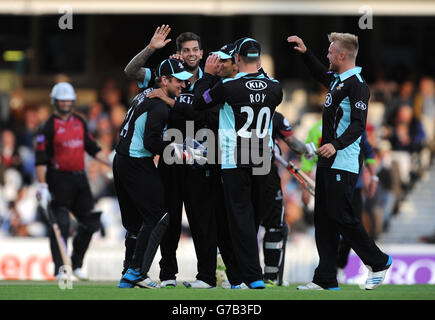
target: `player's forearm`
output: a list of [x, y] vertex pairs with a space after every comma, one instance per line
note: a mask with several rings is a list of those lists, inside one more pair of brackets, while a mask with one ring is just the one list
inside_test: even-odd
[[204, 110], [212, 107], [216, 105], [217, 105], [217, 103], [213, 101], [213, 100], [210, 94], [210, 89], [207, 89], [203, 94], [199, 95], [196, 92], [195, 94], [193, 102], [193, 106], [195, 110]]
[[286, 137], [284, 140], [289, 147], [295, 152], [298, 154], [303, 154], [307, 151], [306, 148], [305, 144], [303, 143], [293, 136], [288, 136], [290, 137]]
[[127, 65], [124, 70], [125, 74], [130, 78], [132, 78], [138, 80], [142, 80], [145, 76], [145, 72], [142, 68], [148, 60], [150, 57], [155, 51], [155, 49], [150, 48], [149, 44], [147, 47], [146, 47], [133, 58]]
[[371, 176], [376, 176], [376, 171], [375, 164], [371, 163], [366, 163], [365, 165], [369, 172]]
[[219, 82], [219, 78], [207, 73], [204, 73], [203, 77], [197, 80], [195, 84], [194, 97], [193, 105], [195, 105], [195, 103], [202, 102], [203, 100], [203, 95], [206, 90], [210, 89]]
[[105, 151], [101, 150], [95, 155], [95, 159], [96, 159], [101, 162], [107, 165], [107, 166], [111, 166], [111, 163], [108, 157], [104, 152]]
[[37, 165], [35, 168], [36, 174], [36, 178], [39, 183], [46, 183], [46, 165]]
[[363, 133], [365, 129], [365, 121], [363, 121], [359, 119], [354, 119], [349, 126], [340, 137], [330, 142], [334, 147], [337, 151], [340, 150], [344, 149], [357, 140]]

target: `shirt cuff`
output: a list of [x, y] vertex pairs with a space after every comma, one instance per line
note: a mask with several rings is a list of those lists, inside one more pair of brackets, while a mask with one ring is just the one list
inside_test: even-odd
[[339, 141], [340, 140], [334, 140], [330, 142], [334, 147], [336, 151], [340, 150], [342, 149], [341, 144]]

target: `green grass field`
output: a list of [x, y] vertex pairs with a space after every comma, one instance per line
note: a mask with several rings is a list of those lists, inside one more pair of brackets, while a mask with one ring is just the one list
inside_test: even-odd
[[60, 289], [57, 282], [29, 281], [0, 281], [0, 300], [435, 300], [435, 285], [383, 285], [376, 289], [371, 291], [362, 290], [358, 285], [342, 285], [340, 291], [296, 291], [296, 283], [286, 287], [269, 287], [264, 290], [226, 290], [221, 288], [205, 290], [186, 288], [180, 283], [176, 288], [148, 289], [118, 289], [116, 282], [73, 282], [73, 289]]

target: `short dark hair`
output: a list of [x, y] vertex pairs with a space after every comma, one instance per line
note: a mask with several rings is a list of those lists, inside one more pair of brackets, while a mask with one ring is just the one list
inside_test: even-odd
[[173, 78], [175, 78], [171, 75], [164, 75], [161, 77], [156, 77], [154, 81], [157, 86], [161, 87], [162, 79], [163, 76], [167, 78], [170, 82], [172, 79]]
[[246, 64], [250, 64], [257, 63], [259, 59], [259, 57], [248, 57], [240, 55], [239, 55], [242, 61]]
[[181, 33], [176, 39], [176, 43], [177, 49], [180, 53], [181, 52], [183, 43], [189, 41], [197, 41], [200, 51], [202, 48], [201, 41], [200, 37], [196, 34], [192, 32], [183, 32], [185, 33]]

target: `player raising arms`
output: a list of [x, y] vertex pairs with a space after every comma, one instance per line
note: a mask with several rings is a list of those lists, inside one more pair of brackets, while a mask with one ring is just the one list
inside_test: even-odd
[[296, 43], [295, 50], [303, 54], [303, 60], [315, 78], [328, 88], [322, 116], [322, 139], [321, 144], [317, 151], [319, 157], [316, 175], [314, 220], [316, 243], [319, 255], [319, 264], [314, 273], [313, 281], [297, 288], [303, 290], [338, 289], [336, 274], [336, 264], [340, 233], [370, 270], [364, 287], [369, 290], [377, 287], [381, 284], [392, 261], [391, 257], [381, 251], [368, 235], [361, 222], [356, 216], [352, 206], [352, 197], [362, 162], [360, 155], [361, 136], [365, 130], [366, 124], [368, 102], [370, 95], [369, 88], [361, 76], [361, 67], [356, 67], [355, 62], [358, 50], [358, 40], [355, 35], [344, 33], [332, 33], [328, 36], [330, 43], [327, 56], [329, 63], [329, 70], [317, 59], [298, 36], [291, 36], [286, 39], [291, 43]]

